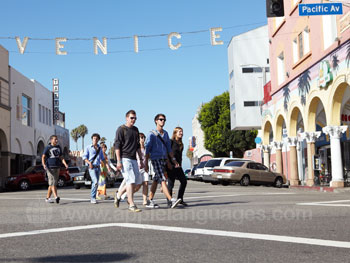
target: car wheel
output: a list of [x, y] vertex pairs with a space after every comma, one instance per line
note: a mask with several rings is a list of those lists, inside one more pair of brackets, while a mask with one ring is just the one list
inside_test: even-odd
[[280, 188], [283, 186], [283, 181], [281, 177], [277, 177], [279, 178], [276, 178], [274, 185], [275, 187]]
[[58, 181], [57, 182], [57, 186], [59, 187], [63, 187], [65, 185], [65, 181], [63, 177], [59, 177]]
[[211, 182], [212, 185], [218, 185], [218, 182]]
[[222, 181], [222, 185], [224, 186], [228, 186], [229, 184], [230, 183], [226, 181]]
[[21, 181], [20, 181], [19, 185], [19, 189], [25, 191], [29, 189], [30, 188], [30, 184], [28, 180], [23, 180]]
[[248, 186], [250, 182], [250, 179], [248, 175], [244, 175], [241, 179], [240, 181], [240, 185], [243, 186]]
[[76, 189], [80, 189], [80, 186], [78, 185], [74, 185], [75, 190]]

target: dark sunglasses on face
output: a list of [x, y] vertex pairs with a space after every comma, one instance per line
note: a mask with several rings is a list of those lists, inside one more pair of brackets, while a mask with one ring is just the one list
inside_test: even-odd
[[160, 121], [166, 121], [166, 119], [162, 118], [157, 119]]
[[136, 117], [130, 117], [131, 120], [136, 120], [138, 118]]

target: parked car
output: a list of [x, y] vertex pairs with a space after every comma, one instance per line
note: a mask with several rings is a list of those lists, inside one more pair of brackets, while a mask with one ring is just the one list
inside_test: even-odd
[[198, 180], [201, 181], [203, 177], [203, 174], [204, 170], [203, 172], [204, 167], [207, 162], [208, 161], [203, 161], [199, 163], [195, 171], [194, 178], [194, 180]]
[[283, 174], [272, 172], [263, 164], [248, 160], [238, 160], [227, 163], [223, 166], [218, 166], [214, 168], [212, 175], [213, 178], [218, 179], [219, 182], [228, 182], [239, 183], [243, 186], [247, 186], [250, 184], [269, 184], [279, 188], [283, 186], [286, 182], [286, 178]]
[[203, 169], [203, 181], [206, 182], [214, 184], [218, 184], [218, 180], [217, 179], [212, 177], [211, 175], [213, 172], [213, 168], [216, 166], [223, 166], [228, 163], [237, 160], [243, 160], [239, 158], [220, 157], [216, 157], [218, 158], [215, 158], [208, 160]]
[[199, 164], [197, 164], [193, 166], [189, 174], [188, 173], [188, 178], [189, 180], [193, 180], [194, 179], [195, 171], [198, 165]]
[[[89, 172], [88, 166], [83, 166], [81, 169], [81, 170], [83, 174], [78, 175], [73, 178], [73, 182], [75, 189], [79, 189], [83, 186], [87, 187], [85, 188], [90, 188], [92, 183], [91, 178]], [[122, 180], [123, 177], [122, 176], [120, 172], [120, 171], [115, 172], [112, 170], [114, 172], [108, 173], [107, 180], [107, 187], [114, 187], [115, 182], [118, 181]]]
[[[5, 183], [7, 188], [11, 188], [23, 190], [27, 190], [31, 187], [37, 185], [47, 185], [48, 181], [45, 170], [42, 165], [30, 166], [23, 174], [13, 175], [7, 178]], [[71, 183], [71, 178], [67, 169], [61, 167], [60, 171], [57, 186], [62, 187], [67, 184]]]
[[81, 170], [79, 167], [73, 166], [75, 167], [68, 167], [68, 170], [70, 175], [72, 179], [72, 182], [74, 182], [74, 178], [78, 176], [84, 176], [84, 173], [86, 172], [82, 171]]

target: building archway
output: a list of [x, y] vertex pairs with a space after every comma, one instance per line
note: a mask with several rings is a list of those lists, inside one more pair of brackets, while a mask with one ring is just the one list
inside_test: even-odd
[[43, 141], [41, 139], [38, 143], [37, 147], [36, 160], [37, 164], [39, 162], [40, 164], [41, 157], [43, 153], [45, 146]]
[[0, 130], [0, 189], [5, 187], [5, 183], [6, 177], [10, 175], [10, 156], [8, 140], [5, 133], [1, 128]]

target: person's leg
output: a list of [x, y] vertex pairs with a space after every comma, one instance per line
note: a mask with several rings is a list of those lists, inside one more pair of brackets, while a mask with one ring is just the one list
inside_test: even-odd
[[156, 192], [158, 182], [154, 180], [152, 183], [150, 190], [149, 199], [149, 200], [153, 200], [153, 198]]
[[51, 196], [52, 192], [51, 185], [49, 185], [48, 188], [47, 197], [45, 198], [49, 199]]
[[122, 195], [126, 192], [126, 179], [124, 178], [117, 191], [116, 190], [116, 195], [118, 199], [120, 199]]
[[[175, 179], [176, 177], [174, 173], [174, 171], [172, 171], [168, 173], [168, 186], [167, 184], [168, 191], [170, 195], [171, 196], [172, 196], [173, 188], [175, 183]], [[170, 202], [170, 199], [169, 200]]]
[[144, 205], [147, 204], [148, 188], [148, 181], [144, 181], [142, 185], [143, 187], [143, 203]]
[[128, 200], [130, 206], [134, 206], [135, 205], [134, 202], [133, 197], [134, 187], [134, 183], [130, 184], [129, 183], [126, 187], [126, 189]]
[[57, 186], [53, 185], [55, 186], [52, 186], [52, 191], [55, 198], [57, 198], [58, 197], [57, 192]]
[[183, 202], [183, 198], [187, 184], [187, 179], [181, 167], [176, 169], [177, 175], [178, 180], [180, 181], [180, 185], [178, 193], [178, 198], [180, 198]]
[[96, 198], [97, 188], [98, 184], [99, 170], [98, 168], [93, 168], [95, 169], [89, 169], [89, 171], [92, 183], [91, 184], [91, 200], [95, 200]]

